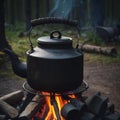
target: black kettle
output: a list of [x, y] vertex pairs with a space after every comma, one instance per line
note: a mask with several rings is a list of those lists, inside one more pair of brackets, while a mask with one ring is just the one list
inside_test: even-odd
[[[38, 45], [38, 46], [34, 48], [32, 46], [31, 50], [27, 51], [27, 80], [29, 85], [33, 88], [40, 91], [55, 92], [59, 92], [57, 93], [69, 91], [74, 89], [81, 85], [81, 84], [83, 80], [83, 55], [81, 51], [76, 48], [73, 48], [72, 45], [72, 38], [68, 37], [62, 36], [61, 32], [57, 31], [54, 31], [48, 36], [41, 37], [37, 39]], [[53, 23], [67, 24], [78, 27], [77, 26], [77, 23], [73, 21], [66, 20], [55, 18], [43, 18], [45, 19], [40, 19], [32, 20], [31, 23], [32, 27], [34, 27], [41, 24], [51, 24], [49, 23], [55, 24]]]
[[[37, 42], [38, 44], [34, 49], [30, 40], [31, 45], [31, 49], [27, 51], [27, 57], [26, 68], [27, 74], [26, 76], [28, 84], [34, 89], [39, 91], [43, 91], [55, 93], [61, 93], [73, 90], [80, 86], [83, 81], [83, 54], [81, 50], [77, 48], [73, 48], [72, 45], [72, 38], [68, 37], [62, 36], [62, 33], [59, 31], [54, 31], [48, 36], [44, 36], [37, 39]], [[30, 34], [33, 27], [43, 24], [52, 24], [56, 23], [61, 24], [66, 24], [77, 27], [77, 22], [66, 20], [58, 18], [39, 18], [41, 19], [36, 19], [31, 21], [31, 27]]]

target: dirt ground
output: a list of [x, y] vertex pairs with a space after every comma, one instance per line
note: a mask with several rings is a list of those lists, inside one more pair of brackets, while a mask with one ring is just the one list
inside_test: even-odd
[[[84, 94], [88, 96], [93, 95], [97, 92], [99, 91], [103, 95], [109, 97], [109, 100], [113, 103], [115, 104], [115, 109], [118, 111], [120, 111], [120, 92], [119, 94], [120, 88], [120, 64], [109, 64], [98, 63], [100, 62], [93, 63], [85, 62], [84, 65], [84, 80], [89, 84], [89, 88], [88, 89]], [[22, 89], [22, 85], [25, 80], [23, 78], [22, 80], [19, 78], [17, 79], [16, 75], [13, 74], [12, 78], [9, 78], [9, 79], [4, 76], [1, 76], [0, 74], [0, 96], [2, 96], [9, 93], [13, 91], [15, 91], [19, 89]]]
[[109, 101], [115, 104], [115, 106], [116, 110], [120, 111], [120, 63], [119, 65], [117, 64], [110, 64], [108, 65], [100, 63], [96, 63], [92, 64], [88, 63], [85, 63], [84, 70], [84, 80], [88, 82], [89, 86], [88, 90], [84, 93], [87, 95], [92, 95], [96, 93], [97, 92], [101, 92], [102, 95], [105, 96], [109, 97]]

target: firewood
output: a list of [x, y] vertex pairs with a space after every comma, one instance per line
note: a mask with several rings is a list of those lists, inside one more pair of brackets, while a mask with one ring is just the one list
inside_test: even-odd
[[26, 106], [25, 110], [21, 113], [20, 112], [19, 119], [21, 120], [23, 118], [28, 119], [32, 119], [30, 118], [34, 117], [37, 112], [38, 110], [39, 112], [41, 105], [42, 107], [43, 101], [44, 100], [45, 100], [43, 96], [37, 95], [35, 95], [35, 96], [30, 103]]
[[31, 101], [35, 95], [36, 94], [26, 93], [25, 97], [23, 98], [22, 103], [19, 110], [19, 113], [23, 112], [26, 107]]
[[15, 105], [16, 103], [21, 102], [19, 101], [23, 98], [24, 94], [22, 90], [19, 90], [8, 94], [1, 97], [0, 96], [0, 100], [2, 100], [6, 102], [11, 105]]
[[0, 100], [0, 111], [4, 112], [3, 113], [11, 118], [16, 118], [18, 115], [18, 111], [13, 107], [7, 103], [2, 100]]
[[83, 51], [91, 53], [97, 53], [106, 55], [115, 56], [117, 55], [117, 51], [116, 48], [112, 47], [103, 47], [91, 45], [86, 45], [88, 44], [84, 45], [80, 48], [83, 50]]

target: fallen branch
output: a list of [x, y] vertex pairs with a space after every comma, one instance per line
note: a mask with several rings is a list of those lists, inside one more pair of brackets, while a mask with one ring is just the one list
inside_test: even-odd
[[13, 107], [7, 103], [2, 100], [0, 100], [0, 111], [1, 111], [6, 115], [7, 115], [11, 118], [16, 118], [18, 115], [18, 111]]
[[84, 45], [79, 49], [81, 49], [86, 52], [93, 53], [97, 53], [107, 55], [114, 56], [114, 58], [117, 54], [117, 52], [116, 48], [112, 47], [103, 47], [91, 45]]
[[2, 100], [6, 102], [11, 105], [15, 105], [16, 103], [20, 102], [24, 95], [23, 91], [21, 90], [19, 90], [8, 94], [1, 97], [0, 96], [0, 100]]
[[27, 106], [24, 111], [20, 114], [18, 120], [21, 120], [22, 118], [27, 119], [32, 119], [32, 117], [34, 117], [38, 110], [39, 111], [42, 104], [43, 106], [43, 102], [41, 101], [45, 100], [43, 96], [38, 95], [37, 94]]

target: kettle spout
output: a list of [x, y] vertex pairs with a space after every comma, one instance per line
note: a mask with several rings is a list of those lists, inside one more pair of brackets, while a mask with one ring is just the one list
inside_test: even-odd
[[11, 61], [12, 67], [13, 70], [15, 74], [21, 77], [26, 78], [27, 78], [27, 64], [26, 63], [22, 63], [19, 59], [18, 56], [11, 50], [6, 48], [2, 51], [4, 52], [9, 56]]

